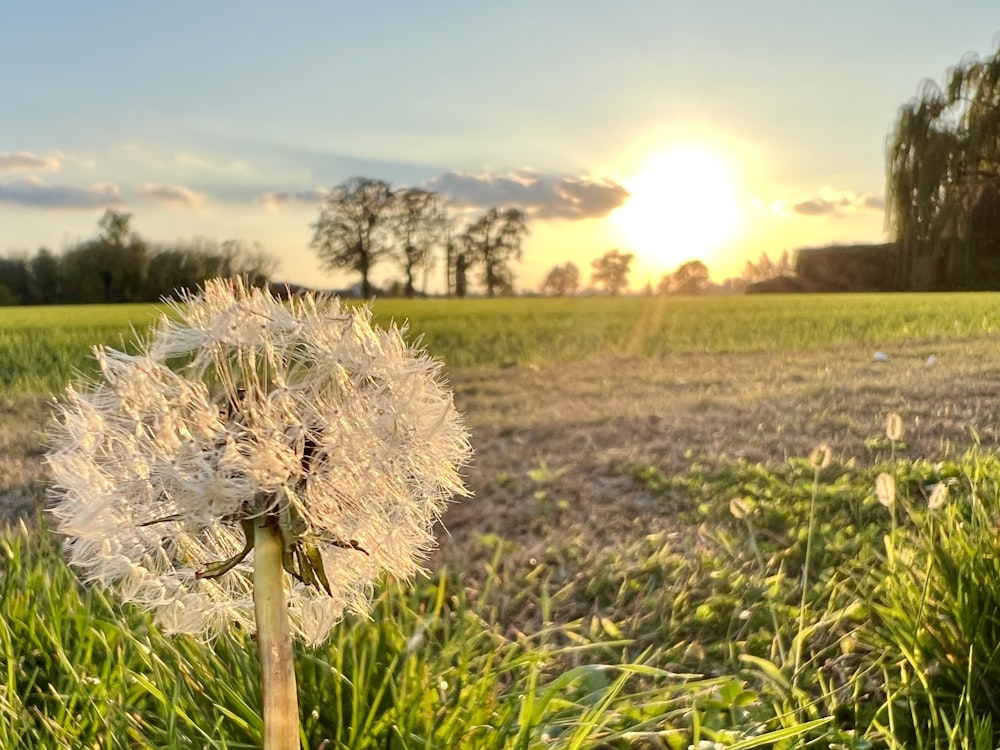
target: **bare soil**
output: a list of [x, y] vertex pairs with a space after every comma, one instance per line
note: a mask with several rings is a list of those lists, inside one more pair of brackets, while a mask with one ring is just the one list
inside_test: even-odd
[[526, 556], [537, 556], [553, 541], [606, 545], [636, 534], [670, 529], [670, 506], [632, 477], [637, 467], [656, 466], [664, 475], [686, 472], [695, 461], [711, 464], [741, 459], [774, 463], [807, 455], [820, 444], [827, 443], [840, 460], [872, 461], [865, 439], [884, 436], [887, 414], [899, 412], [905, 423], [905, 454], [937, 460], [964, 452], [979, 440], [984, 448], [996, 447], [1000, 438], [1000, 341], [985, 338], [954, 342], [917, 342], [887, 348], [888, 361], [875, 361], [872, 347], [853, 345], [802, 351], [674, 355], [660, 358], [611, 358], [542, 367], [466, 370], [452, 374], [458, 408], [465, 413], [477, 456], [467, 478], [476, 497], [450, 507], [444, 520], [451, 535], [442, 538], [440, 558], [465, 560], [481, 535], [493, 533], [516, 542]]
[[[470, 562], [480, 556], [483, 535], [494, 534], [512, 541], [525, 556], [537, 555], [553, 542], [603, 544], [670, 527], [670, 509], [632, 476], [637, 467], [654, 465], [664, 474], [684, 472], [696, 461], [712, 463], [738, 459], [777, 463], [827, 442], [841, 459], [872, 460], [864, 440], [884, 434], [886, 416], [895, 410], [904, 418], [907, 455], [937, 459], [963, 452], [979, 440], [984, 448], [994, 448], [1000, 440], [1000, 341], [983, 337], [975, 340], [916, 342], [885, 349], [890, 360], [876, 363], [872, 347], [853, 345], [803, 351], [674, 355], [658, 358], [605, 358], [573, 363], [454, 370], [450, 374], [458, 407], [465, 415], [477, 456], [466, 477], [475, 497], [452, 505], [444, 516], [447, 529], [434, 562]], [[0, 521], [34, 516], [44, 499], [43, 432], [50, 413], [48, 399], [11, 396], [0, 401]]]

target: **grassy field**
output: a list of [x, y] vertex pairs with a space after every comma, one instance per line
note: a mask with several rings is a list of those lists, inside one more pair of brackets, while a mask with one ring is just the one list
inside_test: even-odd
[[[980, 337], [1000, 332], [1000, 294], [752, 296], [709, 298], [531, 299], [378, 301], [373, 309], [379, 322], [409, 321], [411, 333], [421, 335], [428, 350], [452, 367], [577, 360], [605, 354], [650, 356], [683, 351], [711, 352], [810, 348], [850, 342], [866, 342], [878, 347], [897, 341]], [[57, 393], [76, 371], [87, 372], [90, 347], [95, 343], [126, 347], [161, 311], [153, 305], [0, 308], [0, 391], [10, 393]]]
[[[1000, 736], [1000, 558], [1000, 460], [986, 449], [928, 459], [909, 455], [904, 438], [869, 435], [870, 461], [828, 461], [822, 452], [778, 462], [700, 461], [680, 475], [666, 475], [656, 463], [624, 467], [629, 482], [644, 489], [669, 525], [608, 546], [577, 546], [555, 528], [545, 554], [523, 565], [501, 532], [478, 540], [492, 562], [480, 571], [444, 568], [411, 591], [386, 588], [370, 621], [347, 620], [326, 647], [297, 652], [305, 748], [633, 748], [637, 750], [732, 748], [994, 748]], [[106, 592], [81, 588], [44, 532], [13, 526], [0, 539], [0, 748], [251, 748], [260, 743], [258, 669], [251, 640], [236, 633], [207, 646], [161, 635], [143, 612], [117, 607]], [[592, 356], [803, 349], [858, 342], [889, 349], [894, 341], [984, 340], [1000, 326], [1000, 294], [702, 299], [387, 301], [375, 305], [380, 320], [407, 318], [430, 350], [453, 368], [582, 359]], [[150, 307], [0, 309], [0, 350], [6, 398], [57, 391], [74, 369], [86, 370], [89, 343], [119, 344], [156, 312]], [[558, 519], [559, 498], [548, 496], [551, 470], [537, 468], [527, 497]]]

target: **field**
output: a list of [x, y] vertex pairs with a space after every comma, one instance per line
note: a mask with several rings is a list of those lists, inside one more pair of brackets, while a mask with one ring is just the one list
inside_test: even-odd
[[[335, 748], [755, 748], [993, 748], [1000, 709], [1000, 564], [994, 550], [1000, 526], [997, 389], [1000, 372], [1000, 295], [928, 295], [377, 302], [379, 321], [409, 319], [411, 333], [444, 362], [478, 454], [467, 478], [477, 497], [449, 508], [430, 577], [409, 591], [387, 586], [371, 621], [346, 621], [328, 646], [298, 652], [304, 746]], [[259, 743], [257, 668], [251, 640], [236, 635], [207, 647], [160, 635], [143, 612], [117, 607], [105, 592], [79, 588], [34, 516], [45, 485], [40, 432], [51, 398], [75, 372], [86, 374], [91, 343], [128, 347], [157, 310], [150, 307], [0, 308], [0, 515], [11, 519], [0, 546], [0, 747], [256, 747]], [[892, 412], [901, 415], [905, 435], [888, 438], [885, 423]]]

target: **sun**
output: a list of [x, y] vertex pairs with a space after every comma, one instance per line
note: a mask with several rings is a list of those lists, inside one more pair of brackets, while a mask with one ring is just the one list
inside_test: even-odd
[[677, 147], [658, 153], [644, 170], [623, 182], [630, 193], [630, 199], [611, 216], [635, 252], [649, 261], [669, 266], [691, 259], [707, 260], [716, 250], [731, 238], [739, 222], [741, 212], [731, 171], [726, 162], [714, 152], [700, 147]]

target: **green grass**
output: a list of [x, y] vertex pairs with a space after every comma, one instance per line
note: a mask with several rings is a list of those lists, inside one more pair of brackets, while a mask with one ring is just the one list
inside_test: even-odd
[[[444, 572], [410, 591], [390, 586], [379, 595], [371, 620], [348, 619], [321, 649], [296, 651], [304, 747], [369, 748], [606, 748], [772, 747], [980, 749], [996, 747], [995, 685], [1000, 683], [1000, 599], [995, 549], [1000, 508], [1000, 459], [974, 450], [958, 460], [934, 462], [886, 457], [865, 468], [835, 463], [820, 470], [802, 458], [772, 468], [746, 462], [694, 467], [685, 476], [665, 477], [653, 466], [635, 467], [634, 474], [676, 519], [676, 532], [639, 534], [628, 544], [603, 547], [554, 546], [530, 566], [511, 564], [508, 543], [497, 537], [482, 540], [496, 553], [484, 574]], [[144, 612], [115, 605], [104, 591], [80, 587], [50, 536], [18, 528], [0, 535], [0, 746], [7, 748], [250, 748], [260, 743], [258, 669], [252, 641], [236, 632], [208, 645], [161, 635]], [[895, 507], [886, 509], [874, 495], [875, 477], [891, 472], [898, 488]], [[944, 481], [950, 488], [947, 506], [928, 508], [929, 487]]]
[[[376, 319], [382, 322], [409, 320], [411, 336], [421, 336], [425, 347], [452, 367], [579, 360], [602, 355], [656, 356], [668, 353], [800, 349], [843, 343], [867, 343], [877, 348], [901, 341], [980, 337], [1000, 332], [1000, 293], [975, 294], [811, 295], [692, 298], [629, 298], [422, 300], [378, 300], [375, 304]], [[60, 391], [74, 372], [90, 372], [89, 351], [94, 342], [120, 347], [133, 340], [132, 326], [141, 331], [159, 312], [153, 305], [0, 308], [0, 393], [44, 393]]]
[[127, 346], [135, 338], [134, 331], [143, 332], [160, 311], [154, 305], [98, 305], [85, 306], [0, 307], [0, 393], [52, 393], [61, 391], [69, 380], [79, 373], [91, 373], [91, 349], [94, 344], [102, 343], [119, 348]]
[[[630, 542], [593, 548], [563, 538], [526, 566], [501, 536], [480, 540], [495, 553], [489, 567], [442, 573], [411, 591], [390, 587], [380, 593], [371, 620], [348, 619], [322, 649], [296, 651], [305, 748], [600, 748], [680, 750], [690, 747], [975, 750], [997, 747], [1000, 735], [1000, 566], [1000, 459], [983, 449], [942, 461], [903, 459], [884, 436], [871, 436], [878, 450], [869, 465], [837, 464], [819, 470], [802, 457], [775, 466], [735, 461], [693, 465], [683, 476], [665, 476], [655, 464], [622, 469], [648, 491], [671, 530], [649, 534], [639, 524]], [[17, 528], [0, 532], [0, 748], [251, 748], [260, 744], [258, 668], [252, 641], [236, 632], [206, 645], [162, 635], [144, 612], [116, 605], [105, 591], [81, 588], [46, 532]], [[378, 302], [380, 319], [407, 317], [433, 353], [455, 366], [554, 361], [600, 355], [785, 349], [856, 343], [886, 348], [892, 341], [987, 337], [1000, 325], [1000, 294], [656, 299], [502, 300]], [[156, 311], [141, 307], [0, 309], [0, 353], [6, 393], [58, 391], [74, 369], [85, 369], [91, 342], [121, 344]], [[881, 471], [894, 476], [898, 495], [891, 509], [879, 504], [874, 485]], [[949, 487], [948, 505], [932, 511], [926, 497], [938, 482]]]

